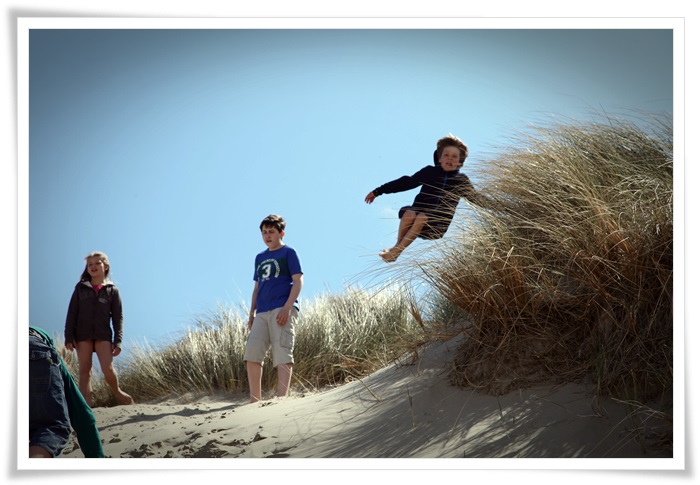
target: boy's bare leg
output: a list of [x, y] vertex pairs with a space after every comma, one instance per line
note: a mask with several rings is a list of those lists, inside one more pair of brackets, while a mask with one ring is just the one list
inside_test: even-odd
[[397, 245], [402, 251], [405, 249], [416, 239], [423, 229], [428, 219], [426, 215], [422, 213], [418, 213], [415, 218], [414, 222], [401, 241]]
[[261, 401], [261, 396], [262, 366], [260, 363], [247, 361], [246, 365], [250, 391], [250, 403]]
[[134, 404], [133, 398], [119, 387], [118, 378], [113, 363], [112, 345], [111, 341], [99, 340], [95, 342], [94, 346], [105, 380], [112, 390], [117, 400], [121, 404]]
[[94, 341], [90, 340], [76, 342], [75, 348], [78, 355], [79, 377], [79, 381], [78, 386], [80, 391], [88, 405], [92, 408], [92, 385], [91, 381], [92, 373], [92, 355], [94, 348]]
[[290, 386], [292, 374], [293, 364], [289, 363], [287, 364], [281, 364], [277, 366], [278, 376], [278, 390], [277, 397], [285, 397], [287, 394]]
[[398, 249], [401, 242], [405, 237], [413, 224], [417, 215], [413, 210], [406, 210], [400, 220], [396, 245], [389, 249], [384, 249], [379, 255], [387, 262], [392, 262], [396, 260], [403, 249]]
[[407, 210], [404, 214], [400, 221], [396, 245], [398, 246], [403, 240], [414, 223], [416, 218], [418, 215], [415, 211]]
[[401, 228], [404, 222], [404, 220], [410, 212], [412, 215], [409, 219], [411, 223], [407, 230], [403, 234], [401, 238], [394, 247], [381, 253], [380, 256], [387, 262], [391, 262], [396, 261], [400, 255], [418, 236], [427, 222], [427, 216], [422, 213], [415, 214], [413, 211], [407, 211], [402, 219], [399, 232], [401, 237], [402, 233]]

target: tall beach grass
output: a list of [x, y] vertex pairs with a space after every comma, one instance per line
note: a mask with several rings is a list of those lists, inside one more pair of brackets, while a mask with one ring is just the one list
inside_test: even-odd
[[453, 236], [437, 244], [432, 255], [405, 262], [445, 298], [469, 314], [472, 323], [451, 375], [452, 383], [497, 394], [543, 382], [590, 380], [599, 394], [642, 403], [655, 398], [670, 398], [673, 384], [673, 144], [671, 121], [664, 117], [634, 121], [606, 117], [595, 121], [543, 124], [513, 138], [510, 146], [488, 160], [477, 175], [483, 182], [484, 207], [468, 209], [454, 220]]
[[[296, 329], [295, 360], [291, 392], [302, 393], [340, 384], [363, 377], [393, 361], [430, 337], [412, 314], [408, 296], [399, 289], [386, 288], [373, 292], [349, 288], [343, 294], [322, 294], [309, 301], [303, 301]], [[144, 343], [131, 350], [127, 359], [118, 364], [119, 384], [138, 402], [142, 402], [196, 395], [234, 395], [248, 392], [248, 383], [243, 357], [247, 335], [247, 310], [243, 308], [221, 306], [208, 314], [195, 317], [189, 329], [171, 342], [154, 346]], [[94, 401], [96, 406], [115, 405], [114, 399], [104, 380], [96, 376], [94, 382]], [[264, 393], [272, 394], [276, 385], [276, 373], [268, 356], [264, 363], [263, 384]], [[77, 379], [77, 362], [73, 355], [63, 355]]]

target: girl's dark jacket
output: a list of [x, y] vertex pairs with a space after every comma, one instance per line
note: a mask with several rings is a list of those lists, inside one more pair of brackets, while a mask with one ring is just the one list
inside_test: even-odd
[[479, 203], [479, 197], [469, 179], [466, 175], [458, 171], [445, 171], [439, 166], [426, 166], [411, 176], [404, 176], [380, 186], [373, 191], [376, 196], [410, 190], [421, 186], [421, 190], [415, 198], [412, 206], [403, 207], [398, 214], [400, 218], [408, 208], [428, 215], [428, 224], [418, 237], [425, 239], [436, 239], [442, 237], [447, 230], [456, 210], [460, 198], [465, 198], [473, 203]]
[[[111, 281], [105, 281], [102, 288], [97, 293], [93, 288], [90, 281], [81, 281], [76, 285], [69, 304], [65, 328], [65, 343], [73, 343], [85, 340], [106, 340], [112, 342], [117, 347], [121, 347], [123, 335], [123, 318], [122, 303], [119, 291]], [[110, 319], [114, 330], [114, 338], [112, 334], [112, 329], [110, 325]]]

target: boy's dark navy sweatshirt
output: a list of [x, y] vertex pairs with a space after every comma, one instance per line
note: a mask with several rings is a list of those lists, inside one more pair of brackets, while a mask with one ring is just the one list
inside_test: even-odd
[[427, 166], [410, 176], [404, 176], [380, 186], [373, 191], [376, 196], [410, 190], [421, 186], [421, 190], [415, 198], [411, 207], [403, 208], [400, 214], [401, 218], [405, 209], [410, 208], [428, 215], [428, 224], [432, 226], [432, 230], [425, 231], [419, 236], [426, 239], [433, 239], [442, 237], [453, 217], [460, 199], [464, 197], [473, 203], [477, 203], [476, 193], [468, 177], [459, 171], [445, 171], [439, 166]]

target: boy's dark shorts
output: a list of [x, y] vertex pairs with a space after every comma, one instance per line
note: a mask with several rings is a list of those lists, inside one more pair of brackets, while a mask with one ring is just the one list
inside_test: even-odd
[[451, 219], [440, 215], [424, 208], [412, 206], [403, 206], [399, 212], [399, 219], [402, 218], [406, 211], [411, 210], [417, 213], [424, 213], [428, 218], [428, 220], [418, 236], [419, 238], [429, 240], [435, 240], [443, 237], [450, 225]]
[[39, 446], [47, 450], [54, 457], [59, 456], [68, 443], [71, 433], [71, 429], [60, 366], [59, 356], [56, 350], [41, 338], [29, 335], [29, 446]]

